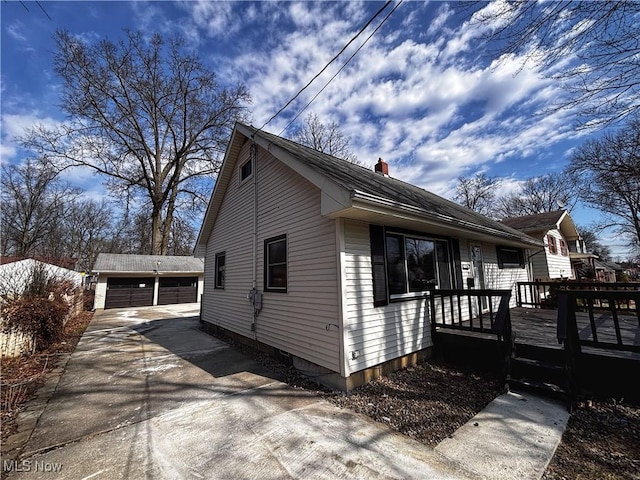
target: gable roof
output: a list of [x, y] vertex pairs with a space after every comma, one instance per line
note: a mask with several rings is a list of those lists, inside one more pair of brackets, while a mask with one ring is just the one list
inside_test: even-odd
[[511, 227], [528, 233], [539, 232], [545, 232], [552, 229], [559, 229], [568, 239], [579, 238], [579, 234], [575, 225], [568, 211], [564, 210], [555, 211], [516, 217], [510, 217], [502, 219], [501, 222]]
[[416, 186], [389, 176], [385, 176], [370, 169], [332, 156], [283, 138], [243, 124], [237, 123], [231, 138], [196, 244], [196, 253], [201, 255], [213, 226], [242, 145], [250, 139], [318, 187], [322, 192], [322, 215], [352, 218], [356, 210], [375, 210], [382, 215], [386, 212], [399, 212], [432, 224], [445, 225], [452, 229], [479, 232], [487, 237], [495, 238], [525, 246], [542, 247], [542, 243], [526, 234]]
[[149, 255], [99, 253], [94, 266], [93, 271], [99, 273], [155, 273], [156, 271], [160, 273], [202, 273], [204, 270], [204, 264], [203, 259], [190, 256], [171, 256]]

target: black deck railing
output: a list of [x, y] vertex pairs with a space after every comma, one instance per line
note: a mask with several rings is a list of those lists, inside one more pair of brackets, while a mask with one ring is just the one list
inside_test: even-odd
[[[581, 391], [586, 379], [593, 375], [594, 365], [589, 366], [584, 363], [582, 354], [585, 348], [590, 349], [586, 353], [598, 355], [605, 360], [611, 351], [619, 355], [629, 355], [629, 359], [637, 363], [640, 358], [640, 347], [636, 339], [640, 318], [640, 290], [599, 291], [589, 290], [560, 290], [558, 294], [557, 335], [559, 341], [564, 344], [565, 360], [565, 369], [567, 377], [567, 386], [570, 398], [574, 398]], [[620, 375], [615, 368], [608, 373], [612, 376]], [[627, 382], [628, 377], [619, 381]], [[634, 376], [630, 371], [627, 375]], [[621, 388], [616, 383], [615, 388]]]
[[[580, 282], [567, 280], [565, 281], [551, 281], [517, 282], [517, 289], [516, 302], [519, 307], [547, 308], [552, 309], [558, 308], [558, 292], [566, 290], [593, 291], [636, 291], [640, 289], [640, 283], [634, 283], [616, 282], [612, 283], [598, 282]], [[623, 295], [621, 298], [616, 300], [618, 308], [634, 308]], [[595, 298], [596, 305], [606, 301], [606, 297], [601, 298]], [[608, 305], [604, 302], [603, 307]]]
[[503, 377], [506, 378], [510, 370], [510, 364], [513, 348], [512, 327], [509, 306], [511, 295], [511, 290], [434, 290], [430, 296], [430, 306], [432, 337], [436, 343], [438, 329], [458, 330], [495, 335], [500, 344], [500, 349], [502, 360]]
[[438, 328], [454, 329], [501, 335], [505, 333], [505, 327], [510, 327], [509, 302], [511, 295], [511, 290], [435, 290], [430, 297], [431, 305], [431, 325], [434, 330]]
[[565, 350], [569, 348], [579, 354], [583, 347], [640, 353], [640, 345], [636, 344], [635, 325], [640, 326], [640, 290], [609, 291], [565, 290], [558, 292], [558, 313], [557, 332], [558, 340], [565, 343]]

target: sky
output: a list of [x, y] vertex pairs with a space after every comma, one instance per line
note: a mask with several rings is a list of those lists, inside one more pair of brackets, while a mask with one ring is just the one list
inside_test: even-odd
[[[466, 15], [455, 13], [447, 2], [404, 1], [300, 117], [313, 113], [323, 122], [338, 122], [360, 162], [372, 166], [380, 156], [389, 164], [391, 175], [448, 198], [453, 195], [457, 178], [481, 172], [504, 178], [501, 194], [514, 189], [524, 179], [564, 169], [572, 151], [595, 133], [574, 130], [575, 112], [540, 113], [564, 95], [561, 85], [546, 78], [536, 65], [518, 56], [496, 57], [496, 47], [483, 44], [483, 30]], [[109, 1], [29, 2], [1, 2], [0, 153], [2, 162], [21, 162], [25, 156], [14, 138], [38, 123], [53, 127], [67, 118], [60, 106], [61, 83], [52, 69], [53, 33], [60, 28], [85, 41], [122, 38], [123, 29], [183, 35], [205, 64], [215, 71], [221, 83], [244, 83], [251, 95], [251, 123], [259, 128], [296, 94], [355, 34], [384, 2], [313, 2]], [[337, 61], [282, 113], [264, 128], [278, 135], [327, 82], [382, 21], [390, 6]], [[83, 172], [69, 173], [69, 180], [96, 196], [104, 194], [100, 183]], [[598, 219], [598, 212], [579, 205], [571, 212], [576, 224], [587, 226]], [[612, 246], [614, 257], [626, 255], [622, 244], [605, 234], [600, 239]]]

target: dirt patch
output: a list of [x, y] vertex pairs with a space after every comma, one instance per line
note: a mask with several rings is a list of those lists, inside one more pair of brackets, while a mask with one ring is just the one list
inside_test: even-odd
[[10, 358], [2, 358], [1, 381], [2, 387], [0, 409], [1, 432], [0, 437], [3, 442], [16, 431], [16, 417], [22, 411], [29, 400], [34, 397], [38, 390], [46, 380], [48, 375], [57, 365], [60, 354], [72, 353], [93, 316], [92, 312], [82, 312], [69, 320], [65, 326], [62, 338], [46, 350], [33, 355]]
[[580, 479], [616, 479], [635, 480], [640, 479], [640, 405], [629, 405], [612, 400], [604, 401], [582, 401], [572, 413], [561, 442], [543, 478], [547, 480]]

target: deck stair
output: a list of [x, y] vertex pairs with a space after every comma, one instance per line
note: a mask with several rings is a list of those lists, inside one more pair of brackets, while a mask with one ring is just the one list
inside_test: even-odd
[[564, 351], [560, 349], [550, 349], [523, 344], [516, 342], [513, 351], [510, 364], [510, 371], [507, 376], [507, 384], [510, 389], [517, 390], [522, 389], [563, 399], [569, 401], [568, 380]]

